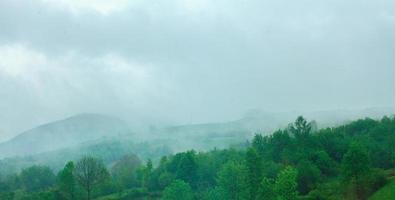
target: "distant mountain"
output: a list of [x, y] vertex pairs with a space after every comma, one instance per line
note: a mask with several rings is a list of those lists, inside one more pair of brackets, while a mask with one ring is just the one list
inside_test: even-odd
[[120, 135], [129, 133], [130, 130], [127, 124], [121, 120], [113, 117], [97, 114], [79, 114], [65, 119], [42, 125], [22, 133], [8, 141], [0, 143], [0, 157], [20, 156], [29, 155], [46, 152], [77, 145], [84, 142], [101, 138]]
[[310, 112], [267, 112], [259, 110], [252, 110], [247, 112], [241, 119], [227, 122], [217, 123], [191, 124], [167, 127], [152, 130], [151, 134], [164, 139], [170, 139], [179, 141], [172, 145], [173, 149], [178, 150], [184, 150], [190, 148], [202, 150], [215, 147], [226, 147], [232, 144], [243, 142], [252, 138], [255, 133], [270, 134], [276, 130], [286, 128], [288, 124], [292, 123], [298, 116], [302, 115], [309, 121], [314, 120], [319, 128], [331, 127], [347, 123], [354, 120], [368, 117], [375, 119], [379, 119], [386, 115], [391, 116], [395, 114], [395, 108], [391, 107], [378, 107], [359, 110], [333, 110]]
[[[314, 112], [279, 112], [275, 113], [256, 110], [249, 111], [243, 117], [238, 120], [217, 123], [191, 124], [156, 128], [152, 126], [152, 130], [134, 134], [131, 139], [135, 142], [149, 141], [168, 146], [173, 152], [184, 151], [188, 149], [205, 150], [216, 148], [226, 148], [230, 145], [243, 143], [252, 138], [255, 133], [269, 134], [278, 129], [286, 128], [288, 124], [293, 122], [297, 116], [302, 115], [308, 120], [315, 120], [319, 128], [339, 125], [354, 120], [367, 117], [378, 119], [385, 115], [391, 116], [395, 114], [395, 108], [372, 108], [361, 110], [334, 110]], [[108, 138], [115, 140], [124, 140], [124, 138], [116, 136], [130, 135], [130, 130], [127, 124], [121, 120], [113, 117], [96, 114], [81, 114], [66, 119], [46, 124], [22, 133], [7, 142], [0, 143], [0, 158], [8, 157], [32, 155], [71, 147], [99, 139]]]

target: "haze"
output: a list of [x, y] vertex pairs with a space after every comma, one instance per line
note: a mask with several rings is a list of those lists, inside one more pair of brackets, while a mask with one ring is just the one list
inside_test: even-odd
[[113, 115], [132, 122], [138, 120], [151, 123], [165, 122], [171, 124], [180, 124], [223, 121], [237, 119], [247, 111], [255, 108], [271, 111], [305, 111], [395, 106], [395, 2], [390, 0], [363, 1], [279, 0], [252, 0], [248, 1], [224, 0], [171, 0], [163, 1], [147, 0], [119, 1], [91, 0], [87, 1], [45, 0], [24, 1], [20, 0], [1, 0], [0, 5], [0, 140], [4, 140], [34, 126], [80, 113], [103, 113]]

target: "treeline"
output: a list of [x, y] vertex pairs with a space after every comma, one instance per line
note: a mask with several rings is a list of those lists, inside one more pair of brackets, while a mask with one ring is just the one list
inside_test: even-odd
[[107, 167], [99, 159], [87, 156], [75, 162], [68, 162], [63, 169], [55, 175], [47, 166], [34, 166], [24, 169], [18, 174], [1, 177], [0, 186], [0, 199], [54, 199], [58, 200], [81, 199], [126, 199], [138, 199], [191, 200], [195, 199], [214, 200], [288, 200], [303, 199], [307, 200], [336, 199], [366, 199], [387, 182], [387, 171], [395, 167], [395, 118], [384, 117], [380, 120], [362, 119], [339, 127], [316, 130], [303, 117], [299, 117], [286, 130], [279, 130], [268, 136], [257, 134], [251, 141], [233, 148], [203, 152], [189, 151], [163, 157], [154, 164], [151, 160], [142, 163], [136, 155], [129, 155]]

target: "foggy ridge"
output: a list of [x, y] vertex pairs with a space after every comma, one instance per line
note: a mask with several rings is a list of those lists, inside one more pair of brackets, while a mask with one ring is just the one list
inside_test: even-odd
[[115, 136], [121, 134], [125, 134], [131, 132], [127, 124], [121, 120], [113, 117], [97, 114], [79, 114], [66, 119], [48, 123], [24, 132], [10, 140], [0, 144], [0, 156], [4, 157], [33, 154], [64, 148], [79, 144], [88, 141], [97, 139], [103, 137]]

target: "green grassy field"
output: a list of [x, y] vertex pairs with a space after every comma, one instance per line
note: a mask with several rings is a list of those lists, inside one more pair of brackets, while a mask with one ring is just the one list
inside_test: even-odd
[[392, 179], [389, 183], [375, 193], [368, 199], [370, 200], [395, 200], [395, 179]]

